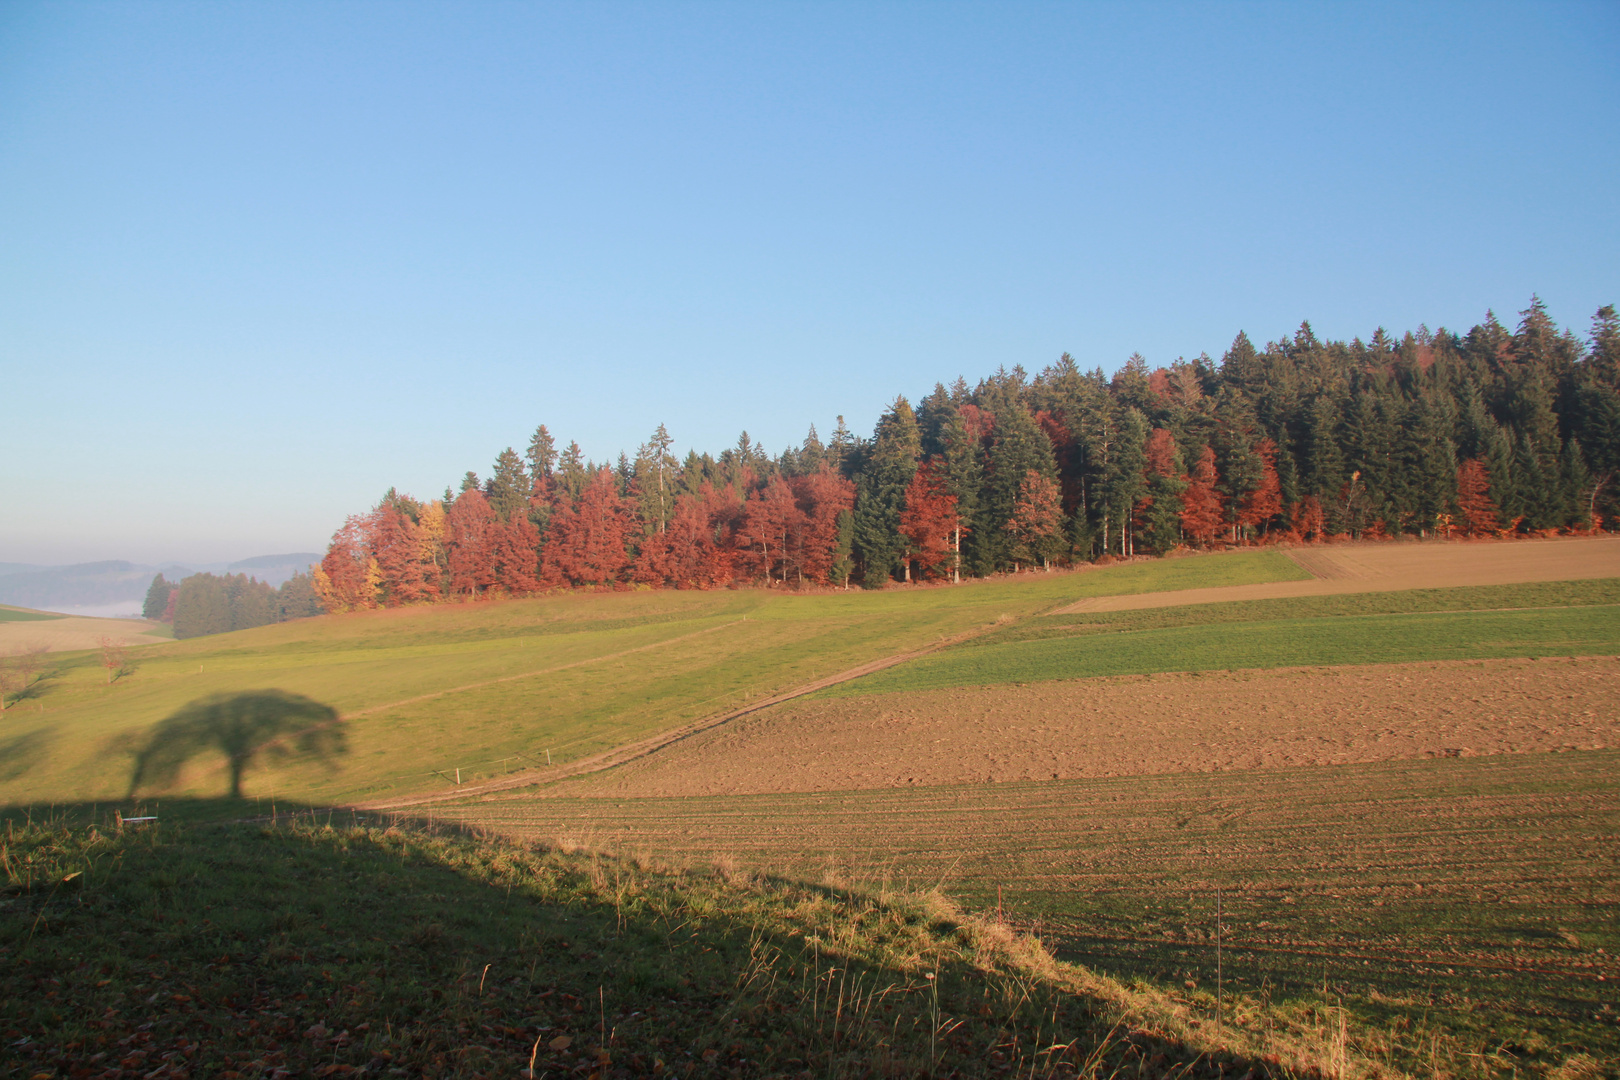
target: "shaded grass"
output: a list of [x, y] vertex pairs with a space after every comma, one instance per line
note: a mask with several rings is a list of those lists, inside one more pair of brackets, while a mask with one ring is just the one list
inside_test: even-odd
[[1613, 654], [1620, 651], [1620, 605], [1599, 605], [1586, 607], [1498, 611], [1463, 611], [1231, 622], [1216, 618], [1160, 628], [1044, 637], [959, 646], [819, 692], [824, 696], [849, 696], [1131, 674], [1349, 664], [1403, 663], [1421, 661]]
[[[669, 869], [352, 819], [345, 825], [307, 811], [256, 824], [127, 827], [9, 822], [3, 846], [8, 885], [0, 902], [0, 1028], [10, 1060], [26, 1074], [155, 1075], [166, 1068], [215, 1076], [346, 1075], [510, 1076], [532, 1064], [536, 1074], [728, 1076], [817, 1075], [1100, 1076], [1149, 1061], [1183, 1075], [1199, 1060], [1238, 1073], [1259, 1062], [1210, 1049], [1173, 1006], [1055, 965], [1036, 946], [955, 912], [937, 896], [878, 896], [723, 871]], [[1241, 1046], [1256, 1033], [1239, 1026], [1225, 1036]]]
[[981, 912], [1002, 903], [1061, 956], [1187, 999], [1212, 1012], [1215, 980], [1215, 889], [1223, 889], [1225, 989], [1239, 991], [1251, 1007], [1298, 1018], [1346, 1007], [1360, 1052], [1427, 1077], [1432, 1065], [1460, 1076], [1540, 1076], [1576, 1054], [1620, 1060], [1620, 1017], [1611, 990], [1620, 973], [1620, 791], [1614, 784], [1620, 750], [1207, 774], [759, 796], [625, 799], [502, 798], [448, 808], [441, 812], [521, 836], [697, 855], [722, 850], [744, 866], [943, 888]]
[[[119, 797], [128, 787], [132, 748], [161, 720], [201, 697], [275, 688], [331, 706], [346, 717], [351, 752], [336, 773], [283, 767], [248, 774], [249, 791], [316, 800], [372, 797], [441, 788], [460, 768], [463, 781], [482, 780], [550, 760], [564, 763], [875, 660], [973, 629], [1051, 609], [1083, 596], [1287, 578], [1302, 572], [1280, 552], [1250, 551], [1063, 573], [1029, 574], [954, 587], [795, 595], [775, 590], [569, 594], [520, 601], [441, 605], [331, 616], [128, 651], [134, 670], [108, 686], [95, 654], [52, 654], [53, 670], [7, 720], [12, 739], [29, 739], [27, 769], [0, 777], [0, 795], [13, 801], [67, 801]], [[177, 790], [215, 794], [225, 788], [223, 761], [198, 760]]]

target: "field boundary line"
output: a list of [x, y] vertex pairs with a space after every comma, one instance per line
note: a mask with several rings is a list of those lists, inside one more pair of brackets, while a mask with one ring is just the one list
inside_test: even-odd
[[887, 656], [811, 681], [741, 707], [546, 770], [529, 770], [475, 785], [465, 785], [449, 791], [377, 802], [352, 804], [352, 808], [363, 810], [392, 810], [475, 797], [515, 788], [547, 784], [609, 769], [643, 758], [674, 744], [766, 708], [921, 657], [1010, 624], [1000, 619], [944, 638], [917, 649]]
[[344, 715], [344, 719], [351, 719], [402, 706], [479, 688], [567, 670], [574, 668], [616, 659], [654, 649], [741, 624], [744, 620], [733, 621], [645, 645], [541, 669], [483, 680], [373, 706]]

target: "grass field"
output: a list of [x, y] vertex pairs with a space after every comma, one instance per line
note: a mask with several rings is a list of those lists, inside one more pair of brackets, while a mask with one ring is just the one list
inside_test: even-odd
[[4, 606], [0, 606], [0, 623], [11, 622], [22, 622], [45, 621], [63, 618], [66, 617], [58, 614]]
[[[1433, 590], [1421, 599], [1442, 610], [1363, 615], [1346, 613], [1342, 597], [1247, 602], [1240, 612], [1186, 608], [1122, 613], [1105, 622], [1102, 616], [1054, 616], [1011, 634], [958, 645], [903, 666], [883, 671], [819, 692], [825, 696], [847, 696], [969, 686], [1161, 672], [1495, 658], [1596, 655], [1620, 653], [1620, 604], [1502, 610], [1452, 609], [1446, 590]], [[1271, 608], [1312, 612], [1303, 618], [1252, 617]]]
[[[357, 799], [437, 788], [509, 772], [553, 761], [562, 764], [895, 653], [912, 650], [961, 632], [1043, 611], [1079, 596], [1295, 578], [1304, 571], [1279, 552], [1254, 551], [1061, 574], [1031, 574], [951, 588], [801, 595], [761, 591], [576, 594], [513, 602], [403, 609], [307, 620], [131, 651], [133, 671], [108, 684], [97, 654], [67, 654], [9, 710], [0, 742], [0, 799], [12, 803], [110, 799], [126, 794], [133, 750], [154, 726], [193, 700], [274, 687], [334, 708], [343, 716], [349, 752], [326, 770], [303, 767], [251, 773], [250, 790], [313, 800]], [[224, 790], [222, 761], [200, 760], [182, 779], [180, 790], [214, 794]]]
[[434, 813], [549, 842], [735, 861], [817, 879], [942, 888], [978, 911], [1002, 903], [1059, 954], [1124, 979], [1211, 989], [1215, 981], [1215, 890], [1222, 889], [1224, 983], [1250, 1000], [1313, 1010], [1343, 1004], [1354, 1018], [1360, 1052], [1416, 1072], [1431, 1055], [1460, 1069], [1471, 1058], [1534, 1073], [1579, 1050], [1620, 1059], [1620, 1020], [1613, 989], [1620, 973], [1620, 791], [1614, 784], [1620, 752], [1606, 751], [1235, 773], [852, 792], [685, 799], [503, 798], [437, 809]]

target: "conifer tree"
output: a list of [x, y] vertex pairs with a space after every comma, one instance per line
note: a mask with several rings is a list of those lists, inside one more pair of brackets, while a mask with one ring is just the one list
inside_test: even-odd
[[508, 447], [499, 454], [494, 466], [494, 472], [487, 485], [486, 495], [498, 521], [504, 523], [516, 516], [527, 517], [532, 483], [523, 461], [512, 447]]
[[167, 607], [170, 593], [174, 590], [175, 584], [168, 582], [160, 572], [154, 578], [149, 587], [143, 603], [142, 616], [149, 620], [156, 620], [160, 618]]
[[902, 569], [904, 545], [900, 532], [900, 519], [906, 491], [916, 471], [920, 450], [920, 436], [912, 409], [903, 396], [897, 398], [878, 423], [870, 458], [857, 482], [857, 494], [854, 512], [854, 542], [863, 566], [862, 584], [868, 588], [880, 588]]
[[1182, 497], [1187, 488], [1187, 482], [1182, 473], [1179, 451], [1171, 431], [1158, 427], [1151, 432], [1145, 447], [1146, 496], [1138, 505], [1139, 529], [1149, 550], [1161, 554], [1180, 544]]
[[676, 489], [676, 475], [681, 466], [669, 451], [673, 441], [664, 425], [660, 424], [651, 438], [639, 447], [634, 468], [639, 515], [646, 533], [652, 534], [664, 532], [673, 514]]

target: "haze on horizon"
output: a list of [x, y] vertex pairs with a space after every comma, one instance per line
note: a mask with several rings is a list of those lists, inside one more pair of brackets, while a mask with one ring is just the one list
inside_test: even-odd
[[1111, 372], [1138, 350], [1154, 365], [1225, 349], [1239, 329], [1264, 342], [1309, 321], [1325, 339], [1475, 324], [1489, 307], [1509, 326], [1537, 293], [1561, 325], [1584, 337], [1597, 307], [1619, 301], [1620, 5], [1569, 4], [919, 5], [126, 5], [15, 3], [0, 8], [0, 355], [8, 406], [0, 473], [0, 563], [221, 563], [269, 553], [319, 550], [347, 514], [367, 509], [390, 485], [431, 498], [543, 424], [601, 462], [668, 426], [677, 450], [722, 451], [745, 429], [772, 453], [844, 418], [862, 436], [893, 397], [1018, 364], [1035, 371], [1066, 352]]

